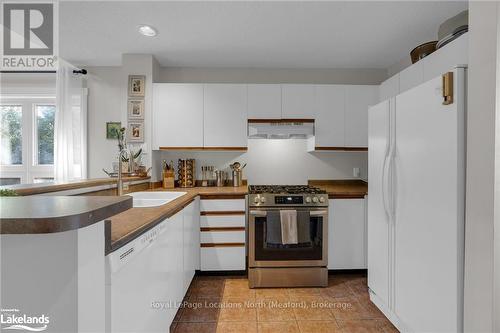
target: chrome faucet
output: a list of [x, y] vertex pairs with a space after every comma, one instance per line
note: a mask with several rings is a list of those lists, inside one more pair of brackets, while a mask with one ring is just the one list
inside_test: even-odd
[[117, 192], [118, 196], [122, 196], [123, 194], [123, 188], [122, 169], [122, 159], [125, 155], [128, 152], [124, 149], [122, 149], [119, 153], [118, 159], [119, 157], [118, 168], [118, 173], [117, 188]]

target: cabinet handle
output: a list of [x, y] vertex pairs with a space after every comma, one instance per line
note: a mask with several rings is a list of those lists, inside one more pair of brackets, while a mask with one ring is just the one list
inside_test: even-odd
[[263, 217], [267, 216], [267, 212], [265, 211], [253, 210], [252, 209], [249, 213], [254, 216]]

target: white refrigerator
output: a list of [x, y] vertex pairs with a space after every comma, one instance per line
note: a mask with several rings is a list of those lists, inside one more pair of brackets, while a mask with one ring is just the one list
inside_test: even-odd
[[443, 104], [443, 77], [437, 77], [397, 96], [369, 108], [369, 146], [368, 255], [368, 283], [371, 299], [386, 315], [401, 332], [463, 332], [463, 277], [464, 243], [465, 179], [465, 156], [466, 68], [457, 68], [452, 71], [453, 102], [449, 104]]

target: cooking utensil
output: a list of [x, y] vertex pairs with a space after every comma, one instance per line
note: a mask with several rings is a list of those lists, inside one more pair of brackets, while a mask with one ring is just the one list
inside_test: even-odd
[[434, 52], [436, 48], [437, 41], [432, 41], [420, 45], [414, 48], [410, 53], [411, 59], [413, 64]]

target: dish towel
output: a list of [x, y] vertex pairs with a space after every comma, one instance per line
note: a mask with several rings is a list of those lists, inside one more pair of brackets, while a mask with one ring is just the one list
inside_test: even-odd
[[281, 232], [282, 244], [298, 244], [297, 218], [297, 210], [280, 210]]

